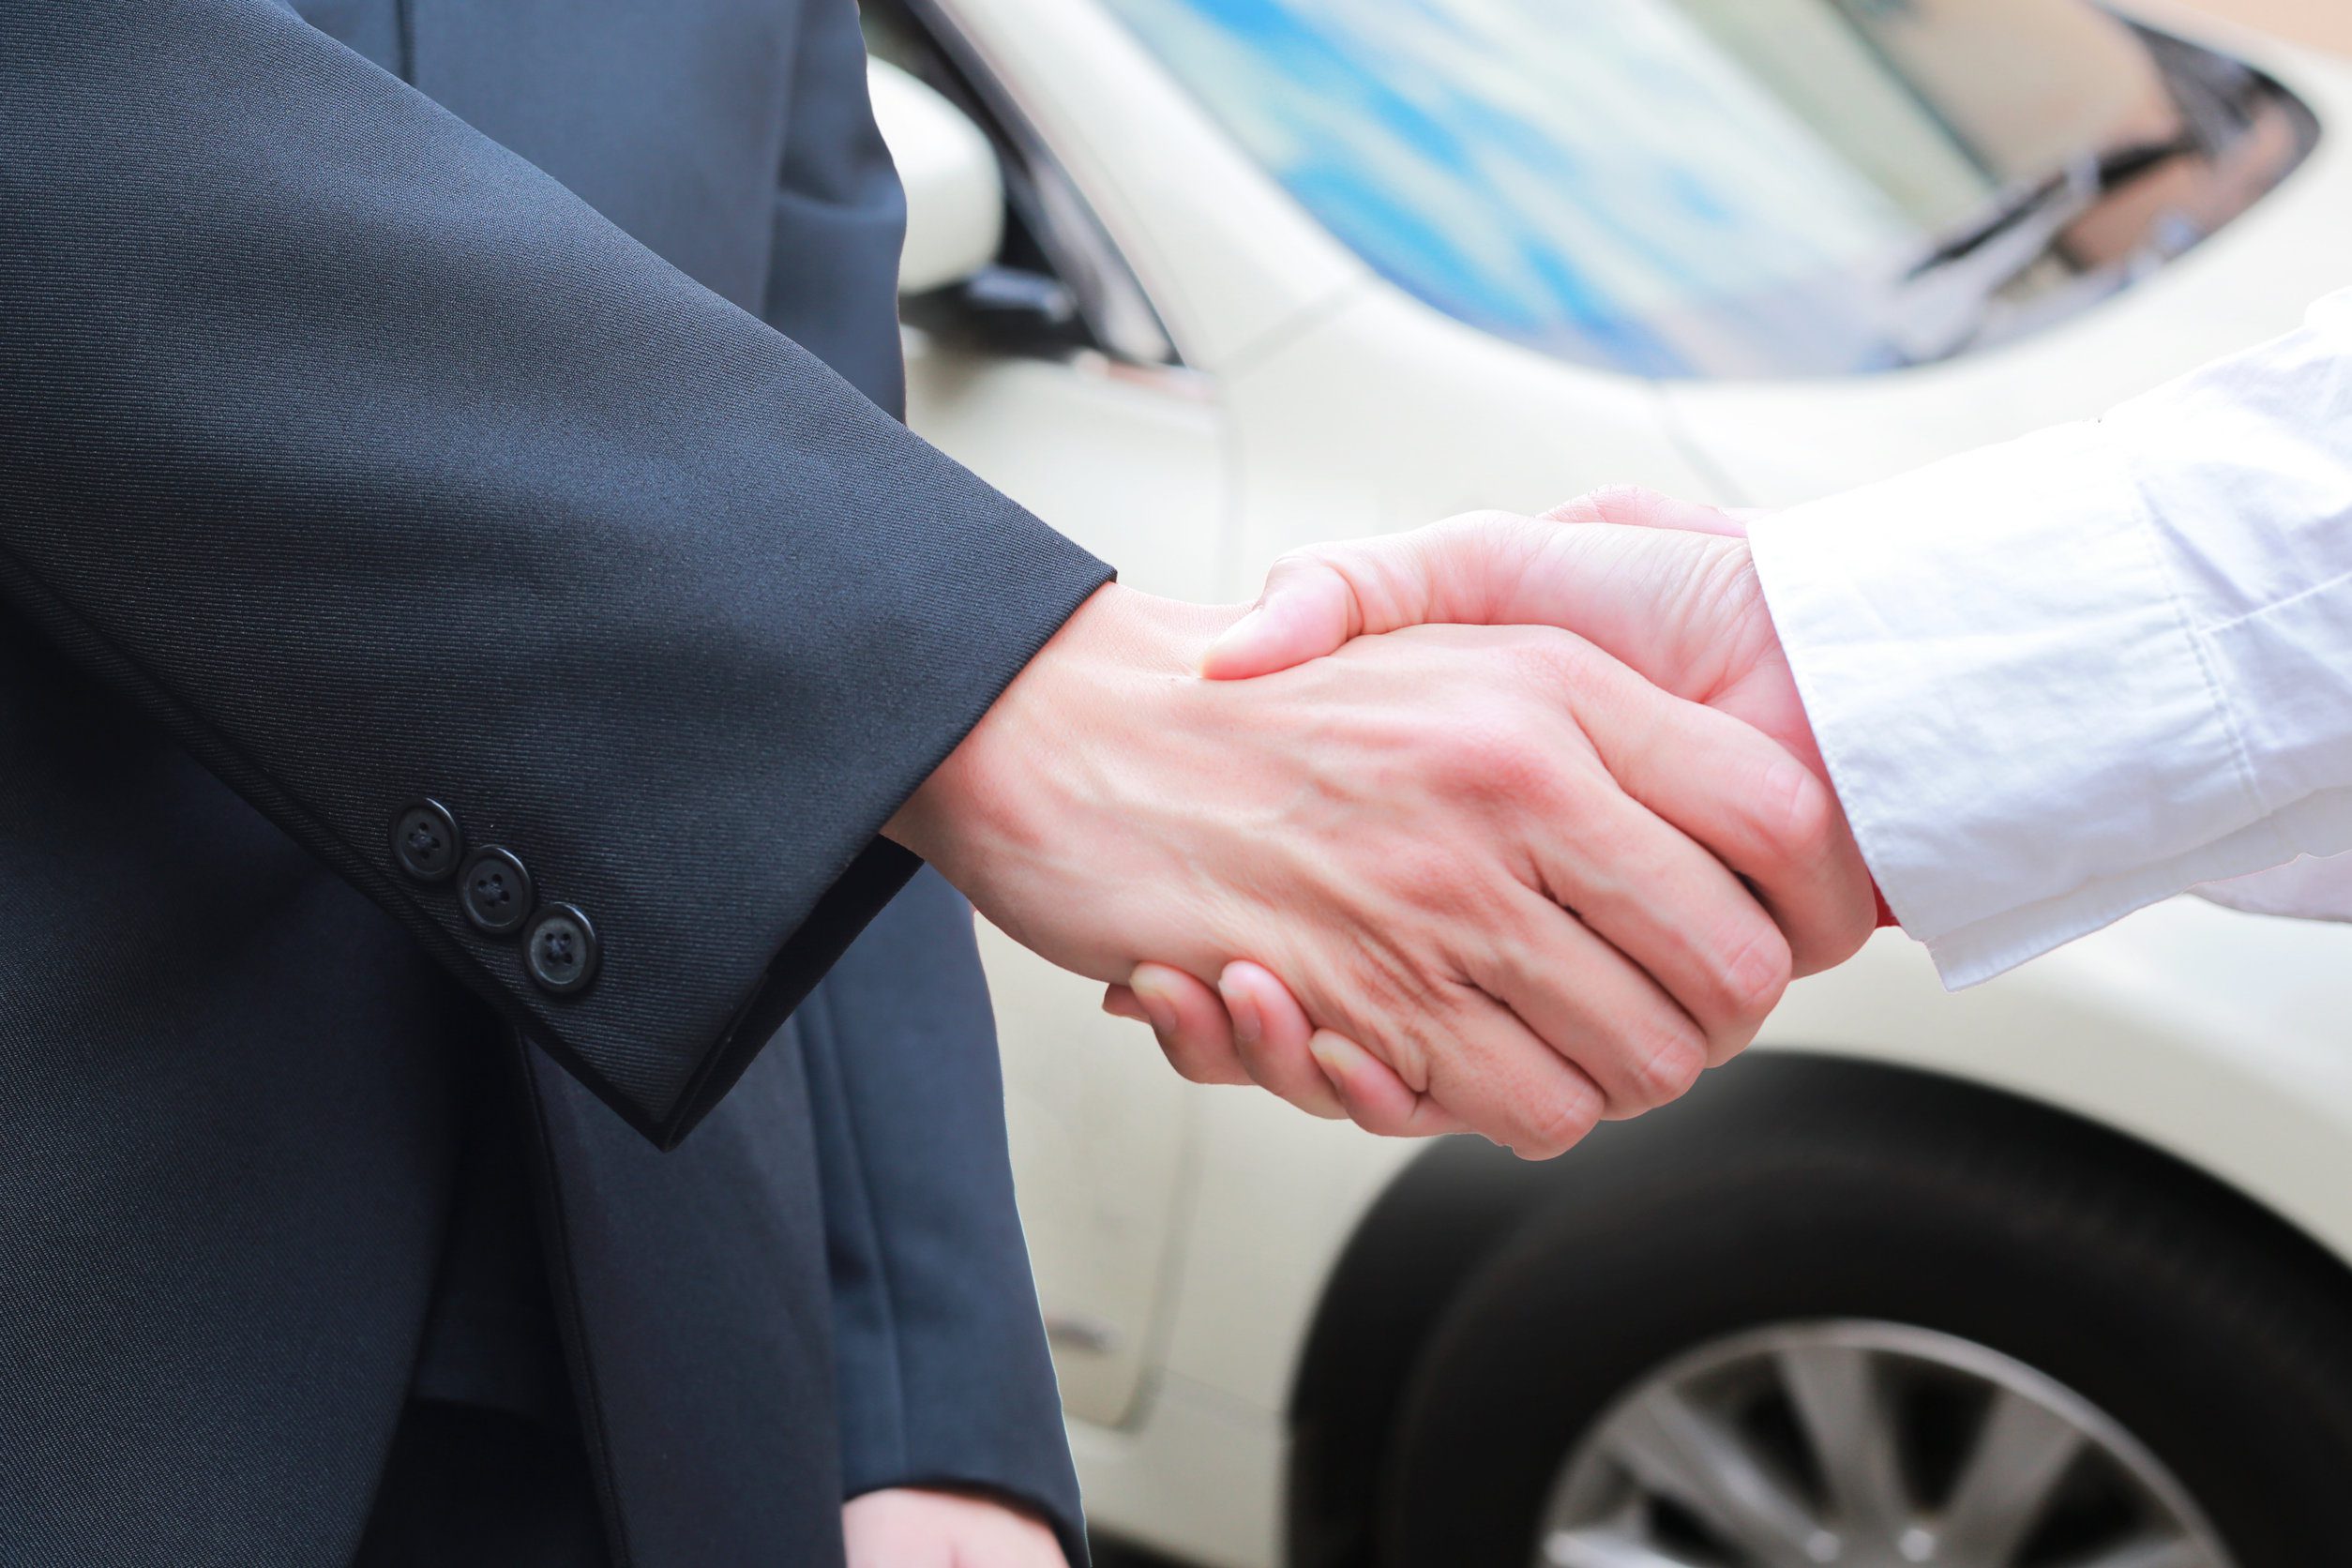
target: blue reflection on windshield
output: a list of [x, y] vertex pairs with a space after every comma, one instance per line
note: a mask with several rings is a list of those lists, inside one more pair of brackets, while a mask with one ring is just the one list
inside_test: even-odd
[[1386, 278], [1450, 315], [1494, 334], [1567, 357], [1654, 375], [1876, 368], [1888, 358], [1858, 276], [1884, 272], [1912, 230], [1883, 194], [1817, 137], [1673, 0], [1111, 0], [1109, 5], [1307, 210]]

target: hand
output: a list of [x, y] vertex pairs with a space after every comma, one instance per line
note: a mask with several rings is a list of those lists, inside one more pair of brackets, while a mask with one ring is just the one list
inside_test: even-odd
[[847, 1568], [1069, 1568], [1052, 1530], [1030, 1515], [984, 1498], [917, 1488], [893, 1488], [865, 1494], [848, 1502], [842, 1511]]
[[[1773, 631], [1737, 519], [1642, 490], [1602, 491], [1537, 519], [1482, 513], [1402, 535], [1311, 550], [1278, 562], [1257, 608], [1213, 646], [1203, 670], [1219, 679], [1256, 676], [1330, 653], [1349, 639], [1432, 620], [1566, 625], [1670, 691], [1752, 724], [1826, 778], [1791, 673]], [[1314, 1033], [1280, 981], [1259, 964], [1229, 965], [1214, 992], [1181, 970], [1151, 963], [1105, 998], [1108, 1010], [1153, 1022], [1163, 1048], [1184, 1075], [1203, 1082], [1258, 1081], [1319, 1115], [1343, 1111], [1375, 1131], [1406, 1136], [1449, 1130], [1451, 1120], [1342, 1033]], [[1876, 909], [1864, 880], [1825, 923], [1802, 908], [1775, 908], [1789, 929], [1794, 972], [1808, 973], [1847, 957], [1869, 930]]]
[[1551, 628], [1425, 627], [1359, 639], [1332, 656], [1257, 681], [1202, 681], [1196, 672], [1211, 643], [1236, 617], [1111, 588], [1091, 599], [885, 830], [936, 865], [1013, 938], [1076, 972], [1122, 980], [1146, 957], [1206, 976], [1246, 955], [1284, 976], [1308, 1018], [1360, 1045], [1435, 1107], [1532, 1157], [1565, 1150], [1605, 1114], [1628, 1114], [1680, 1093], [1708, 1061], [1743, 1045], [1777, 999], [1790, 972], [1790, 944], [1741, 876], [1799, 932], [1832, 924], [1865, 878], [1830, 793], [1812, 774], [1747, 725], [1666, 695], [1580, 639]]

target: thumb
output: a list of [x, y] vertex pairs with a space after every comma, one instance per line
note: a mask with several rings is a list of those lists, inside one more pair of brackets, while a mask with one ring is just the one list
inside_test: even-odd
[[1703, 701], [1721, 685], [1726, 669], [1743, 667], [1756, 635], [1769, 636], [1769, 624], [1754, 614], [1738, 520], [1709, 507], [1631, 488], [1595, 491], [1538, 520], [1500, 512], [1468, 514], [1405, 534], [1318, 547], [1277, 561], [1259, 602], [1208, 648], [1199, 669], [1210, 679], [1236, 679], [1270, 673], [1335, 652], [1350, 639], [1427, 624], [1553, 626], [1573, 631], [1680, 697]]
[[1334, 652], [1359, 633], [1364, 620], [1347, 574], [1321, 551], [1286, 555], [1274, 565], [1259, 602], [1214, 641], [1201, 659], [1200, 673], [1211, 680], [1243, 679], [1282, 671]]
[[1315, 547], [1278, 559], [1256, 605], [1214, 641], [1201, 659], [1200, 672], [1210, 679], [1237, 679], [1271, 673], [1335, 652], [1349, 640], [1432, 623], [1500, 624], [1498, 612], [1557, 530], [1517, 514], [1483, 511], [1455, 517], [1409, 533]]
[[1744, 537], [1751, 520], [1765, 514], [1753, 511], [1732, 512], [1634, 486], [1616, 486], [1600, 489], [1545, 512], [1544, 520], [1569, 523], [1602, 523]]

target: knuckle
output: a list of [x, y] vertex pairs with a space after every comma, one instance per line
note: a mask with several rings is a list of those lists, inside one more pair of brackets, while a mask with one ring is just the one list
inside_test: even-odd
[[[1398, 901], [1415, 911], [1450, 919], [1466, 906], [1470, 899], [1464, 856], [1449, 847], [1433, 840], [1422, 839], [1395, 847], [1385, 860], [1384, 874]], [[1389, 993], [1400, 989], [1400, 966], [1394, 962], [1376, 962], [1375, 968]], [[1387, 1002], [1407, 1000], [1392, 993], [1380, 998]]]
[[[1480, 563], [1495, 566], [1522, 554], [1541, 539], [1540, 526], [1524, 515], [1496, 508], [1485, 508], [1450, 516], [1408, 536], [1416, 554], [1425, 565]], [[1483, 622], [1492, 619], [1490, 614], [1473, 614], [1470, 618]]]
[[1663, 493], [1643, 486], [1632, 484], [1609, 484], [1591, 490], [1585, 499], [1597, 518], [1607, 521], [1639, 524], [1658, 515], [1668, 500]]
[[1462, 719], [1439, 739], [1439, 766], [1449, 787], [1459, 796], [1474, 802], [1526, 802], [1549, 796], [1556, 777], [1552, 761], [1526, 726], [1513, 722], [1508, 715], [1494, 719], [1483, 716]]
[[1324, 570], [1344, 572], [1346, 566], [1362, 552], [1364, 547], [1353, 541], [1323, 543], [1296, 549], [1280, 557], [1278, 564], [1294, 572]]
[[1429, 1054], [1434, 992], [1428, 979], [1388, 942], [1361, 946], [1350, 987], [1353, 995], [1344, 1022], [1365, 1051], [1410, 1085], [1425, 1082], [1425, 1066]]
[[1394, 1138], [1409, 1136], [1410, 1114], [1409, 1110], [1401, 1112], [1389, 1108], [1362, 1105], [1353, 1105], [1349, 1108], [1348, 1116], [1359, 1128], [1378, 1138]]
[[1506, 724], [1487, 720], [1483, 716], [1463, 718], [1448, 728], [1451, 731], [1440, 738], [1440, 761], [1451, 783], [1476, 792], [1495, 785], [1498, 776], [1513, 772], [1524, 765], [1526, 746]]
[[1640, 1109], [1667, 1105], [1690, 1091], [1708, 1065], [1709, 1051], [1705, 1042], [1693, 1028], [1671, 1028], [1651, 1045], [1645, 1059], [1636, 1065], [1631, 1083]]
[[1843, 814], [1832, 791], [1812, 771], [1791, 756], [1774, 758], [1759, 780], [1754, 805], [1755, 821], [1770, 852], [1787, 866], [1811, 864], [1829, 852], [1843, 829]]
[[1877, 929], [1877, 905], [1866, 869], [1861, 868], [1858, 852], [1851, 895], [1841, 900], [1837, 927], [1818, 951], [1803, 956], [1804, 968], [1798, 972], [1814, 972], [1839, 965], [1857, 954]]
[[1555, 521], [1589, 524], [1639, 524], [1655, 516], [1666, 498], [1659, 492], [1639, 485], [1618, 483], [1600, 486], [1553, 508], [1548, 515]]
[[1600, 1121], [1605, 1108], [1600, 1092], [1589, 1082], [1579, 1082], [1569, 1090], [1530, 1108], [1521, 1129], [1510, 1146], [1522, 1159], [1544, 1160], [1554, 1158], [1573, 1148], [1593, 1130]]
[[1505, 897], [1489, 900], [1480, 905], [1478, 942], [1502, 972], [1515, 976], [1515, 987], [1535, 985], [1552, 961], [1550, 954], [1562, 925], [1575, 919], [1557, 904], [1542, 898]]
[[1518, 628], [1501, 661], [1510, 677], [1508, 695], [1515, 700], [1520, 727], [1531, 731], [1544, 724], [1558, 724], [1563, 716], [1595, 710], [1622, 710], [1651, 691], [1650, 683], [1574, 632], [1554, 626]]
[[1498, 535], [1508, 535], [1525, 525], [1527, 520], [1520, 515], [1498, 508], [1479, 508], [1449, 516], [1419, 531], [1420, 537], [1433, 545], [1449, 548], [1479, 544]]
[[1692, 568], [1693, 593], [1713, 612], [1716, 625], [1744, 625], [1751, 611], [1760, 610], [1764, 604], [1763, 589], [1751, 549], [1742, 540], [1726, 539], [1711, 543], [1699, 555], [1697, 565]]
[[1284, 589], [1294, 593], [1317, 580], [1333, 580], [1351, 589], [1364, 547], [1353, 541], [1319, 544], [1291, 550], [1278, 556], [1267, 571], [1265, 597]]
[[1751, 1035], [1780, 1000], [1794, 975], [1794, 956], [1787, 936], [1768, 920], [1761, 920], [1744, 941], [1738, 943], [1718, 967], [1716, 977], [1726, 1022], [1716, 1033]]

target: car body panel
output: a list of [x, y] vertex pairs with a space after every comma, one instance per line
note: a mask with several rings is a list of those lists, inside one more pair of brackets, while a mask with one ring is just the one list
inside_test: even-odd
[[[1189, 369], [997, 359], [909, 335], [914, 425], [1153, 591], [1205, 598], [1247, 596], [1273, 554], [1313, 540], [1399, 528], [1477, 505], [1536, 509], [1602, 483], [1635, 482], [1729, 502], [1791, 502], [2099, 409], [2192, 364], [2290, 326], [2305, 304], [2352, 277], [2352, 70], [2314, 55], [2229, 34], [2218, 36], [2309, 100], [2330, 134], [2285, 186], [2160, 274], [2040, 335], [1939, 366], [1876, 377], [1786, 383], [1653, 383], [1545, 357], [1449, 321], [1368, 273], [1247, 162], [1093, 0], [950, 0], [944, 10], [1073, 178], [1159, 309]], [[1272, 1568], [1279, 1560], [1290, 1394], [1325, 1285], [1343, 1248], [1416, 1150], [1304, 1118], [1260, 1094], [1180, 1083], [1139, 1031], [1098, 1014], [1099, 988], [1054, 972], [990, 933], [1020, 1189], [1091, 1510], [1108, 1530], [1220, 1568]], [[2261, 1203], [2344, 1259], [2352, 1244], [2352, 929], [2251, 916], [2184, 897], [1983, 987], [1949, 996], [1919, 947], [1889, 932], [1843, 970], [1799, 984], [1769, 1023], [1763, 1045], [1905, 1064], [2058, 1106], [2164, 1149]]]
[[[1058, 1355], [1065, 1406], [1075, 1418], [1113, 1425], [1127, 1418], [1141, 1389], [1158, 1304], [1180, 1234], [1191, 1146], [1191, 1103], [1145, 1037], [1096, 1009], [1101, 990], [983, 931], [992, 989], [1004, 1027], [1008, 1102], [1017, 1134], [1028, 1236]], [[1061, 362], [989, 356], [908, 332], [909, 418], [926, 436], [1157, 591], [1196, 599], [1216, 597], [1229, 494], [1226, 420], [1202, 378], [1185, 369], [1127, 368], [1096, 354]], [[1049, 1047], [1039, 1039], [1033, 1020], [1051, 1019]]]
[[1286, 198], [1153, 62], [1136, 39], [1093, 0], [960, 0], [943, 8], [953, 25], [1075, 181], [1159, 309], [1190, 365], [1217, 370], [1242, 360], [1366, 273], [1366, 267]]

